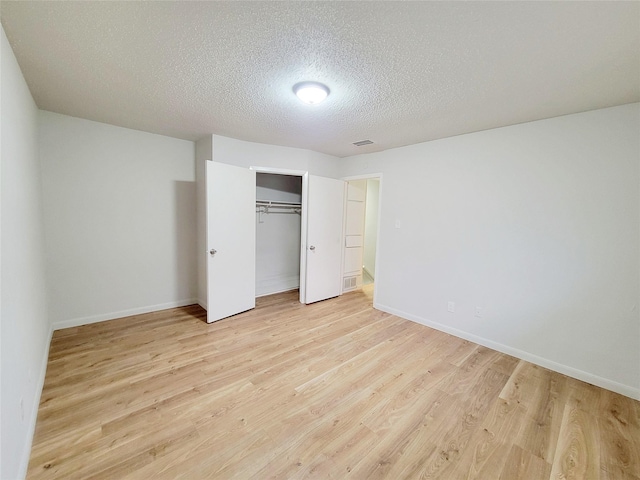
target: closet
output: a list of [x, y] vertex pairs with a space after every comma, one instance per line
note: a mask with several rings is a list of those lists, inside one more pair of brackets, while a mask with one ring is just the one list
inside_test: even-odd
[[256, 297], [297, 289], [300, 285], [301, 218], [302, 206], [302, 177], [298, 176], [257, 172], [256, 177], [256, 290]]
[[205, 163], [205, 181], [207, 322], [210, 323], [255, 308], [255, 297], [299, 288], [300, 303], [309, 304], [339, 295], [341, 291], [341, 266], [343, 233], [344, 181], [312, 175], [307, 172], [268, 172], [210, 161]]

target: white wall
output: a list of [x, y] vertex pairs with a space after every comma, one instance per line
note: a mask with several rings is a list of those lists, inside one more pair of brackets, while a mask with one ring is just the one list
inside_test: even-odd
[[[491, 130], [344, 159], [342, 176], [380, 172], [384, 174], [376, 303], [377, 307], [501, 350], [636, 398], [640, 398], [640, 367], [639, 276], [640, 216], [639, 161], [640, 104], [632, 104]], [[447, 301], [456, 302], [456, 313], [447, 313]], [[476, 305], [483, 308], [482, 319], [474, 316]]]
[[301, 203], [302, 176], [273, 174], [257, 172], [256, 176], [256, 200], [262, 200], [284, 202]]
[[375, 263], [377, 239], [379, 204], [379, 191], [380, 181], [377, 179], [367, 179], [367, 185], [365, 219], [364, 249], [363, 258], [363, 266], [371, 276], [375, 279]]
[[262, 223], [256, 223], [256, 297], [295, 289], [299, 287], [300, 269], [300, 250], [301, 246], [300, 237], [301, 217], [297, 214], [270, 213], [262, 215]]
[[0, 479], [23, 478], [26, 472], [41, 390], [45, 375], [48, 350], [51, 334], [51, 325], [47, 313], [41, 191], [37, 136], [38, 112], [3, 29], [0, 51], [1, 63], [1, 212], [1, 307], [0, 311], [1, 355], [1, 420]]
[[214, 135], [213, 140], [213, 160], [218, 162], [247, 167], [254, 166], [302, 171], [306, 171], [315, 175], [333, 178], [337, 178], [339, 163], [339, 159], [329, 155], [302, 149], [255, 143]]
[[87, 323], [191, 303], [195, 302], [197, 282], [196, 255], [196, 196], [194, 143], [47, 112], [40, 112], [40, 137], [48, 279], [51, 317], [56, 328]]

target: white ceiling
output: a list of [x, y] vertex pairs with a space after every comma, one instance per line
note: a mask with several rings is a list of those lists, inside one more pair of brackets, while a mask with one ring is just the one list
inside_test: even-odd
[[[212, 133], [252, 141], [305, 148], [342, 157], [533, 120], [640, 101], [640, 2], [176, 2], [42, 2], [1, 0], [2, 23], [39, 109], [191, 140]], [[303, 80], [318, 80], [331, 88], [329, 99], [319, 106], [305, 106], [293, 95], [292, 85]], [[355, 147], [352, 142], [370, 139], [375, 145]]]

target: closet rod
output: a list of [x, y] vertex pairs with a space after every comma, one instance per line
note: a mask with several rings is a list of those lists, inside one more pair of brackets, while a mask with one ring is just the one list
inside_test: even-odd
[[277, 207], [288, 208], [300, 208], [302, 204], [298, 203], [289, 202], [269, 201], [257, 200], [256, 202], [256, 206], [274, 207], [279, 208]]
[[[301, 204], [273, 201], [266, 201], [256, 200], [256, 212], [258, 215], [258, 219], [259, 223], [264, 223], [263, 214], [268, 214], [272, 213], [277, 214], [301, 214]], [[271, 211], [273, 209], [276, 211]]]

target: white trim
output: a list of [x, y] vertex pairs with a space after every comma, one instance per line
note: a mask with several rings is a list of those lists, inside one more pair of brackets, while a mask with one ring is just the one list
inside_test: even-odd
[[291, 275], [274, 275], [267, 278], [259, 279], [256, 282], [256, 298], [283, 292], [299, 289], [299, 274], [293, 274]]
[[300, 304], [305, 304], [306, 294], [307, 261], [308, 215], [308, 196], [309, 174], [307, 171], [302, 177], [302, 184], [301, 201], [302, 205], [301, 212], [300, 263], [299, 299]]
[[40, 402], [46, 376], [48, 361], [50, 347], [54, 330], [53, 325], [49, 326], [48, 340], [45, 347], [35, 390], [35, 396], [32, 409], [31, 414], [28, 420], [26, 442], [22, 450], [22, 457], [19, 463], [19, 474], [18, 478], [26, 478], [30, 457], [31, 450], [35, 431], [39, 407]]
[[250, 166], [249, 169], [257, 172], [255, 173], [263, 173], [285, 175], [294, 176], [298, 176], [302, 177], [309, 172], [302, 170], [294, 170], [274, 168], [266, 167], [254, 166]]
[[368, 174], [365, 174], [352, 176], [342, 177], [341, 179], [348, 182], [349, 181], [355, 180], [370, 179], [375, 179], [379, 178], [381, 179], [383, 175], [382, 173], [372, 173]]
[[[340, 235], [341, 245], [340, 252], [341, 256], [340, 265], [340, 275], [337, 280], [337, 284], [339, 296], [347, 292], [343, 292], [344, 278], [345, 273], [344, 268], [346, 236], [348, 197], [348, 183], [343, 180], [343, 207], [341, 231]], [[363, 219], [363, 239], [364, 237], [364, 217]], [[361, 272], [359, 276], [361, 277]]]
[[53, 329], [56, 330], [67, 328], [74, 327], [116, 319], [129, 316], [147, 313], [162, 310], [186, 306], [199, 303], [197, 299], [189, 299], [136, 308], [96, 315], [65, 320], [54, 322]]
[[295, 287], [291, 288], [284, 288], [284, 289], [268, 293], [265, 293], [257, 295], [256, 298], [264, 297], [282, 293], [294, 291], [298, 290], [298, 287]]
[[518, 358], [568, 376], [603, 388], [624, 395], [633, 399], [640, 400], [640, 388], [636, 388], [565, 365], [553, 361], [500, 343], [496, 342], [435, 322], [402, 311], [379, 303], [374, 303], [374, 308], [406, 319], [475, 343]]
[[362, 269], [363, 273], [364, 272], [375, 281], [375, 279], [374, 275], [371, 274], [367, 268], [363, 266]]

